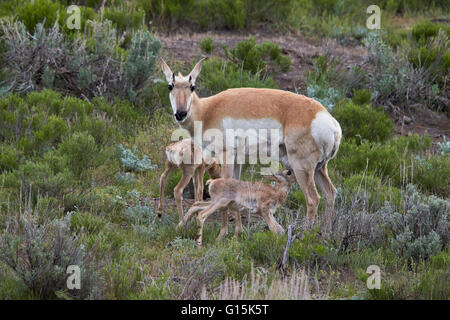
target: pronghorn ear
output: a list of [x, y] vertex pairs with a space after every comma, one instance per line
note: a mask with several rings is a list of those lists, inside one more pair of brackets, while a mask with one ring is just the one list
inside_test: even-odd
[[193, 69], [188, 76], [190, 81], [191, 81], [191, 84], [195, 85], [196, 80], [201, 70], [201, 68], [203, 61], [207, 59], [206, 57], [198, 61], [194, 68]]
[[172, 72], [170, 68], [164, 60], [164, 59], [160, 57], [161, 68], [166, 78], [166, 81], [169, 83], [173, 83], [175, 76], [174, 78], [174, 73]]

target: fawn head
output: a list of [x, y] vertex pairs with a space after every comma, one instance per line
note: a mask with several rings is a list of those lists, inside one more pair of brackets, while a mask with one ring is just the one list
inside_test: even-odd
[[207, 161], [205, 161], [206, 163], [206, 168], [209, 174], [211, 179], [216, 179], [221, 178], [221, 168], [216, 158], [212, 158]]
[[290, 188], [296, 181], [296, 179], [294, 173], [289, 169], [285, 169], [287, 170], [282, 170], [282, 171], [272, 175], [273, 176], [265, 176], [265, 178], [269, 180], [282, 185], [283, 186]]

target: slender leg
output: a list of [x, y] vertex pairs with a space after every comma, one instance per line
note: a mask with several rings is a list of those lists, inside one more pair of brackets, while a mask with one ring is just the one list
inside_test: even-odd
[[199, 168], [197, 168], [194, 172], [193, 176], [192, 180], [193, 178], [194, 195], [194, 200], [195, 202], [199, 201], [198, 197], [199, 193], [199, 188], [198, 184], [199, 178]]
[[197, 180], [198, 188], [198, 199], [195, 200], [197, 201], [202, 201], [203, 199], [204, 185], [203, 180], [205, 172], [205, 166], [203, 163], [198, 169], [198, 176]]
[[200, 245], [202, 245], [202, 242], [203, 228], [205, 220], [213, 213], [220, 208], [225, 208], [230, 202], [229, 200], [223, 199], [213, 203], [198, 214], [197, 218], [198, 218], [200, 225], [199, 233], [198, 234], [199, 236], [197, 242]]
[[176, 201], [177, 208], [179, 216], [179, 222], [183, 221], [184, 214], [183, 213], [182, 199], [183, 191], [191, 179], [194, 173], [194, 172], [193, 168], [185, 166], [183, 169], [182, 178], [174, 189], [174, 197]]
[[[225, 164], [222, 164], [222, 178], [233, 178], [234, 172], [234, 163], [228, 164], [223, 163]], [[228, 218], [228, 214], [231, 214], [230, 210], [225, 210], [223, 211], [222, 212], [222, 220], [221, 235], [226, 229], [226, 234], [228, 231], [228, 221], [227, 223]]]
[[167, 161], [166, 162], [166, 166], [164, 171], [160, 178], [160, 196], [158, 210], [157, 214], [160, 218], [163, 210], [164, 210], [165, 206], [164, 192], [167, 179], [168, 175], [177, 167], [173, 165], [173, 164]]
[[277, 222], [273, 215], [273, 213], [269, 208], [268, 206], [264, 206], [266, 207], [261, 210], [261, 215], [268, 225], [272, 233], [277, 234], [282, 234], [284, 231], [283, 227]]
[[227, 210], [225, 209], [223, 210], [221, 210], [221, 228], [218, 238], [217, 236], [217, 241], [221, 241], [224, 237], [225, 238], [228, 233], [228, 217]]
[[[235, 235], [238, 239], [242, 233], [243, 229], [242, 224], [241, 214], [236, 209], [233, 213], [235, 218]], [[239, 180], [240, 180], [242, 165], [237, 163], [236, 162], [237, 159], [235, 159], [235, 163], [233, 168], [233, 178]]]
[[314, 171], [294, 170], [301, 188], [306, 197], [307, 211], [307, 217], [308, 225], [311, 226], [315, 219], [317, 213], [319, 201], [320, 201], [320, 197], [318, 193], [315, 185], [313, 175], [314, 177]]
[[325, 228], [326, 232], [330, 232], [332, 219], [334, 212], [334, 204], [336, 193], [336, 189], [332, 183], [328, 175], [327, 168], [327, 163], [325, 163], [323, 167], [317, 170], [316, 170], [314, 178], [317, 185], [321, 190], [326, 201], [325, 218]]
[[193, 214], [197, 213], [197, 212], [205, 209], [212, 203], [210, 202], [206, 202], [202, 203], [194, 203], [188, 211], [184, 217], [183, 220], [180, 221], [178, 225], [179, 227], [183, 227], [191, 218]]
[[238, 238], [240, 237], [243, 231], [241, 216], [240, 212], [236, 210], [233, 210], [233, 214], [235, 219], [235, 232], [234, 236]]
[[314, 181], [314, 167], [309, 168], [305, 165], [313, 163], [315, 167], [316, 162], [310, 161], [307, 160], [301, 163], [299, 162], [290, 161], [296, 177], [301, 189], [304, 194], [306, 199], [307, 215], [307, 220], [306, 227], [309, 228], [311, 227], [316, 215], [320, 199], [320, 197], [317, 191]]

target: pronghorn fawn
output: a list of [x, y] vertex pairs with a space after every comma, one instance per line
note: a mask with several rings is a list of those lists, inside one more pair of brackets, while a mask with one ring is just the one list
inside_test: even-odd
[[[201, 201], [194, 204], [186, 215], [183, 221], [183, 226], [196, 212], [200, 211], [197, 216], [200, 224], [199, 236], [197, 241], [201, 246], [204, 223], [209, 216], [216, 211], [226, 212], [227, 209], [231, 209], [235, 214], [235, 221], [237, 221], [236, 215], [246, 212], [260, 215], [266, 222], [273, 233], [279, 234], [284, 232], [282, 226], [278, 224], [273, 215], [281, 204], [283, 204], [288, 194], [290, 188], [296, 181], [295, 177], [291, 170], [284, 170], [278, 174], [265, 177], [275, 182], [274, 187], [262, 182], [256, 182], [242, 181], [235, 179], [222, 178], [208, 181], [211, 201], [207, 202]], [[236, 228], [236, 233], [242, 231]]]
[[221, 169], [216, 159], [203, 157], [200, 147], [194, 143], [192, 139], [183, 139], [183, 140], [173, 143], [166, 147], [166, 154], [167, 158], [165, 170], [160, 178], [160, 198], [158, 210], [159, 218], [164, 209], [165, 205], [164, 193], [166, 181], [170, 173], [177, 168], [181, 169], [182, 173], [182, 177], [174, 189], [174, 197], [176, 201], [177, 210], [179, 215], [179, 221], [181, 222], [184, 216], [183, 212], [182, 199], [183, 191], [193, 177], [194, 193], [195, 202], [203, 200], [203, 178], [206, 169], [212, 179], [220, 177]]
[[[188, 76], [174, 74], [162, 58], [161, 67], [168, 83], [169, 95], [175, 119], [179, 126], [187, 130], [194, 139], [198, 139], [194, 133], [195, 123], [202, 123], [202, 142], [207, 141], [205, 135], [211, 128], [224, 134], [228, 129], [259, 130], [262, 128], [270, 130], [279, 130], [279, 141], [270, 141], [279, 145], [279, 159], [285, 167], [292, 170], [306, 199], [307, 227], [314, 221], [318, 208], [320, 197], [316, 188], [316, 184], [321, 190], [326, 202], [327, 226], [333, 213], [336, 190], [328, 176], [327, 167], [328, 161], [335, 157], [340, 144], [342, 133], [339, 124], [319, 102], [306, 96], [286, 91], [272, 89], [240, 88], [229, 89], [207, 98], [199, 98], [195, 91], [196, 81], [201, 70], [203, 59], [197, 63]], [[231, 163], [228, 159], [222, 162], [222, 176], [227, 178], [232, 177], [239, 179], [242, 165], [235, 157]], [[258, 139], [263, 136], [258, 130]], [[224, 149], [230, 147], [223, 143]]]

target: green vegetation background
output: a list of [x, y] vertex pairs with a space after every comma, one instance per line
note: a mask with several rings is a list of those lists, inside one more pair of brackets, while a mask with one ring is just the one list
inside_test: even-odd
[[[165, 299], [234, 298], [231, 288], [238, 285], [240, 297], [256, 299], [326, 298], [365, 299], [448, 299], [450, 290], [449, 215], [450, 141], [434, 143], [429, 136], [394, 136], [394, 121], [385, 110], [391, 103], [407, 111], [412, 104], [448, 115], [449, 43], [449, 1], [379, 1], [383, 17], [383, 30], [371, 32], [365, 28], [366, 8], [371, 1], [231, 0], [110, 1], [104, 8], [101, 0], [73, 1], [29, 1], [5, 0], [0, 5], [1, 26], [0, 119], [0, 299]], [[169, 109], [168, 90], [155, 59], [160, 54], [167, 55], [155, 32], [222, 30], [248, 32], [263, 25], [267, 31], [283, 34], [294, 31], [315, 39], [332, 38], [347, 46], [362, 45], [367, 49], [366, 65], [342, 68], [340, 61], [325, 54], [318, 57], [306, 77], [306, 95], [318, 99], [341, 124], [344, 137], [337, 157], [329, 163], [330, 175], [338, 190], [331, 237], [322, 237], [319, 226], [310, 232], [294, 229], [297, 236], [287, 247], [287, 236], [274, 237], [261, 221], [247, 223], [243, 238], [214, 242], [219, 229], [217, 221], [206, 224], [203, 248], [195, 246], [196, 223], [182, 230], [176, 228], [177, 216], [172, 207], [158, 220], [151, 199], [159, 196], [159, 178], [165, 162], [164, 150], [176, 125]], [[209, 37], [201, 40], [197, 56], [210, 55], [204, 64], [198, 86], [201, 97], [235, 87], [279, 88], [274, 76], [291, 69], [291, 60], [278, 45], [249, 38], [233, 47], [222, 46]], [[285, 229], [304, 218], [305, 199], [296, 185], [276, 217]], [[66, 267], [72, 263], [82, 267], [82, 290], [66, 289]], [[375, 264], [382, 268], [382, 290], [368, 290], [366, 268]], [[81, 31], [67, 29], [68, 5], [81, 5]], [[168, 61], [172, 68], [187, 73], [195, 61]], [[245, 166], [244, 179], [260, 180], [253, 166]], [[181, 175], [173, 173], [166, 187], [168, 198]], [[286, 249], [287, 263], [281, 260]], [[321, 202], [319, 217], [325, 210]]]

